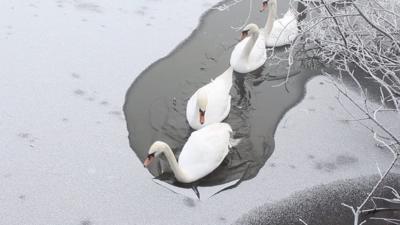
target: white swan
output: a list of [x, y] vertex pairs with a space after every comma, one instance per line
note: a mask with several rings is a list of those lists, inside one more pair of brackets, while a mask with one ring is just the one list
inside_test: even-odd
[[262, 4], [261, 12], [268, 8], [268, 16], [266, 24], [262, 31], [265, 32], [265, 47], [277, 47], [287, 45], [292, 43], [299, 33], [298, 28], [298, 22], [295, 14], [290, 7], [282, 18], [276, 20], [277, 8], [277, 0], [265, 0]]
[[230, 60], [230, 64], [234, 70], [240, 73], [247, 73], [255, 70], [262, 66], [265, 62], [267, 58], [266, 54], [265, 45], [265, 40], [264, 33], [260, 31], [256, 24], [248, 24], [242, 31], [242, 40], [237, 44], [232, 52]]
[[228, 115], [230, 110], [231, 104], [231, 98], [230, 91], [232, 84], [232, 75], [233, 71], [230, 66], [227, 70], [212, 81], [206, 85], [200, 88], [192, 95], [187, 104], [186, 111], [186, 117], [189, 124], [193, 129], [199, 129], [207, 125], [220, 122], [225, 119]]
[[231, 138], [232, 129], [228, 123], [216, 123], [207, 126], [197, 131], [192, 132], [184, 146], [180, 154], [178, 163], [170, 147], [166, 143], [159, 141], [154, 142], [149, 149], [148, 155], [144, 162], [144, 166], [147, 167], [153, 160], [156, 157], [162, 153], [164, 154], [177, 180], [183, 183], [190, 183], [200, 179], [212, 172], [218, 167], [229, 152], [229, 148], [235, 144]]

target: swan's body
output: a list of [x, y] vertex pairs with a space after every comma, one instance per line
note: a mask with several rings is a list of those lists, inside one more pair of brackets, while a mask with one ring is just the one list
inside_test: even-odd
[[177, 180], [183, 183], [190, 183], [200, 179], [212, 172], [219, 166], [229, 152], [229, 148], [232, 146], [231, 137], [232, 130], [229, 124], [225, 123], [216, 123], [207, 126], [199, 130], [192, 133], [185, 144], [180, 154], [178, 163], [169, 146], [165, 142], [157, 141], [150, 147], [149, 154], [144, 163], [145, 166], [149, 165], [156, 155], [164, 153]]
[[230, 64], [236, 72], [243, 73], [247, 73], [255, 70], [262, 66], [265, 62], [267, 58], [266, 54], [265, 45], [265, 41], [264, 32], [260, 32], [258, 26], [254, 24], [249, 24], [242, 30], [242, 36], [245, 31], [249, 36], [241, 40], [234, 48], [232, 52], [230, 60]]
[[[228, 115], [230, 110], [231, 104], [231, 99], [230, 90], [232, 86], [232, 68], [230, 67], [223, 73], [212, 81], [206, 85], [198, 89], [191, 97], [188, 101], [186, 109], [186, 117], [189, 124], [193, 129], [199, 129], [207, 125], [220, 122], [225, 119]], [[204, 109], [204, 118], [202, 122], [200, 119], [199, 110], [201, 107], [198, 103], [199, 95], [203, 95], [202, 98], [207, 98]]]
[[262, 11], [266, 8], [268, 8], [268, 16], [267, 21], [265, 27], [260, 31], [265, 33], [265, 47], [277, 47], [287, 45], [292, 43], [294, 39], [298, 36], [299, 31], [298, 30], [298, 22], [295, 14], [291, 8], [286, 12], [282, 18], [276, 20], [277, 9], [277, 5], [276, 0], [270, 0], [268, 1], [264, 1]]

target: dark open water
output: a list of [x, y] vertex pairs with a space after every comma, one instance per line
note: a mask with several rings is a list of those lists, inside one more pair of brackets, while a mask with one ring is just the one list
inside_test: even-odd
[[[141, 163], [145, 158], [150, 145], [157, 140], [162, 140], [169, 144], [177, 157], [182, 147], [192, 131], [186, 121], [185, 112], [186, 103], [190, 96], [200, 87], [223, 72], [228, 68], [230, 54], [234, 46], [239, 40], [240, 33], [230, 27], [242, 25], [248, 13], [249, 1], [243, 1], [227, 11], [210, 10], [204, 14], [198, 27], [188, 38], [166, 57], [155, 62], [139, 75], [130, 88], [126, 95], [124, 110], [128, 125], [130, 145]], [[231, 125], [235, 134], [235, 138], [242, 138], [240, 144], [231, 151], [219, 168], [196, 184], [200, 186], [206, 186], [223, 184], [237, 179], [245, 180], [254, 178], [274, 151], [274, 133], [280, 120], [286, 112], [301, 100], [304, 95], [306, 81], [312, 76], [313, 72], [303, 67], [302, 62], [296, 61], [291, 74], [292, 76], [286, 90], [285, 86], [277, 87], [272, 86], [281, 83], [287, 72], [287, 63], [281, 63], [273, 66], [269, 60], [264, 67], [249, 74], [234, 74], [234, 83], [231, 91], [232, 99], [231, 112], [225, 121]], [[148, 170], [156, 177], [160, 176], [168, 182], [178, 186], [169, 170], [168, 163], [162, 159], [154, 163]], [[260, 27], [264, 27], [267, 14], [258, 12], [260, 6], [258, 1], [254, 1], [253, 12], [250, 21], [257, 23]], [[287, 1], [279, 1], [278, 11], [280, 15], [288, 9]], [[283, 48], [276, 52], [284, 57]]]

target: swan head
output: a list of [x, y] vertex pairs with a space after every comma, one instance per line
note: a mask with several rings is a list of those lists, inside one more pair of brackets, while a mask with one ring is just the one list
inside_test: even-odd
[[264, 0], [262, 3], [262, 8], [261, 6], [260, 12], [266, 11], [264, 10], [267, 9], [268, 6], [275, 6], [276, 4], [276, 0]]
[[199, 121], [201, 125], [204, 124], [205, 120], [205, 115], [208, 103], [208, 96], [206, 90], [202, 89], [201, 88], [197, 96], [197, 103], [199, 110]]
[[251, 35], [258, 33], [259, 29], [259, 28], [256, 24], [252, 23], [247, 25], [242, 29], [241, 34], [241, 40], [242, 40], [248, 36]]
[[160, 141], [155, 141], [151, 146], [148, 152], [148, 154], [145, 160], [144, 161], [144, 167], [148, 167], [158, 155], [159, 155], [167, 149], [170, 148], [167, 146], [169, 145], [164, 142]]

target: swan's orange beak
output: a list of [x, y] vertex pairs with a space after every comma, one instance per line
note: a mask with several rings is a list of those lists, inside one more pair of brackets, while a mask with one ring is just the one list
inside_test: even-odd
[[200, 109], [199, 108], [200, 120], [200, 124], [203, 125], [205, 121], [205, 111], [204, 111]]
[[262, 6], [260, 10], [260, 12], [262, 12], [266, 10], [268, 3], [267, 2], [264, 2], [263, 1]]
[[155, 158], [154, 153], [153, 154], [149, 154], [146, 159], [145, 158], [143, 165], [145, 166], [143, 167], [148, 167], [148, 165], [150, 165], [154, 159]]
[[243, 31], [241, 32], [241, 36], [240, 40], [242, 40], [248, 36], [248, 31]]

